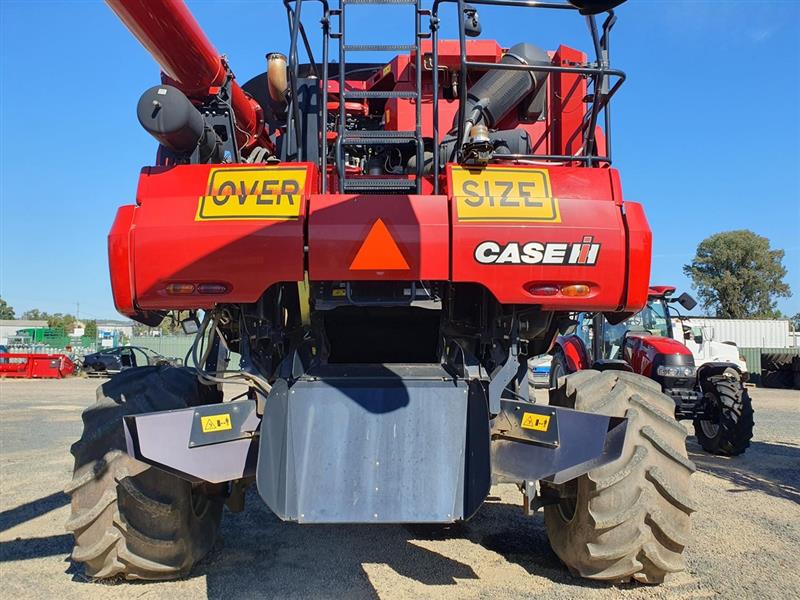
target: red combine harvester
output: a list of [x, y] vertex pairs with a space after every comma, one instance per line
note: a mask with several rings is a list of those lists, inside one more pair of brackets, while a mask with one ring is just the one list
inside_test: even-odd
[[[72, 446], [75, 463], [68, 528], [75, 536], [74, 556], [90, 576], [154, 579], [183, 576], [212, 547], [224, 506], [241, 511], [246, 487], [254, 483], [269, 508], [283, 520], [305, 523], [453, 523], [469, 519], [482, 505], [494, 481], [519, 485], [527, 514], [543, 506], [551, 546], [573, 573], [599, 580], [657, 582], [685, 566], [682, 555], [690, 534], [690, 474], [683, 429], [674, 419], [674, 402], [646, 377], [622, 371], [585, 371], [562, 379], [548, 407], [528, 398], [527, 357], [547, 352], [574, 312], [635, 313], [647, 303], [651, 234], [641, 205], [623, 200], [619, 174], [611, 166], [609, 103], [625, 76], [609, 66], [609, 41], [617, 0], [554, 2], [519, 0], [436, 0], [427, 8], [418, 0], [342, 0], [334, 9], [324, 0], [286, 0], [291, 40], [287, 54], [268, 53], [266, 72], [241, 86], [180, 1], [108, 0], [112, 9], [161, 65], [162, 83], [145, 92], [137, 107], [139, 122], [159, 143], [155, 165], [142, 169], [135, 203], [120, 208], [108, 239], [112, 287], [118, 311], [142, 323], [157, 324], [171, 311], [191, 311], [183, 326], [197, 335], [188, 366], [128, 369], [99, 388], [97, 404], [84, 412], [84, 436]], [[505, 6], [520, 19], [543, 8], [584, 15], [595, 57], [562, 45], [550, 53], [525, 42], [506, 47], [480, 39], [477, 6]], [[406, 6], [414, 37], [407, 45], [348, 42], [345, 25], [357, 4], [384, 11], [386, 4]], [[301, 13], [321, 11], [321, 61], [317, 61]], [[398, 51], [388, 63], [352, 63], [364, 51]], [[439, 40], [445, 6], [454, 17], [458, 40]], [[221, 384], [241, 384], [243, 395], [223, 402]], [[329, 61], [330, 46], [338, 50], [338, 62]]]
[[685, 292], [673, 299], [674, 286], [650, 287], [648, 304], [638, 313], [620, 322], [612, 316], [610, 321], [603, 313], [578, 313], [573, 333], [558, 338], [554, 347], [550, 373], [550, 387], [555, 390], [561, 377], [584, 369], [605, 370], [619, 370], [638, 373], [651, 379], [674, 401], [676, 419], [692, 419], [697, 440], [706, 451], [726, 455], [741, 455], [749, 446], [754, 424], [752, 403], [744, 384], [748, 375], [744, 361], [739, 358], [735, 346], [706, 341], [705, 346], [715, 345], [717, 360], [707, 360], [702, 356], [698, 365], [691, 350], [675, 338], [669, 304], [676, 301], [688, 311], [695, 307], [697, 302]]

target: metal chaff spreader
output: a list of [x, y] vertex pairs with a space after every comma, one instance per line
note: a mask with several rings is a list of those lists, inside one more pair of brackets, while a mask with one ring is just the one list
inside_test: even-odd
[[[162, 83], [144, 92], [136, 110], [140, 123], [159, 142], [155, 165], [142, 169], [135, 203], [120, 207], [108, 240], [114, 302], [121, 313], [151, 326], [176, 313], [196, 338], [185, 367], [147, 367], [127, 370], [100, 387], [97, 404], [84, 413], [85, 434], [72, 448], [75, 464], [70, 522], [76, 541], [73, 555], [92, 577], [165, 578], [185, 575], [214, 542], [223, 507], [241, 511], [246, 487], [254, 482], [267, 506], [282, 519], [310, 523], [451, 523], [468, 519], [480, 508], [494, 481], [518, 484], [528, 514], [543, 506], [552, 548], [574, 573], [601, 580], [657, 582], [682, 567], [692, 508], [687, 489], [692, 468], [670, 398], [648, 379], [600, 365], [557, 381], [548, 404], [535, 404], [527, 382], [528, 357], [546, 353], [577, 311], [603, 312], [611, 321], [640, 310], [648, 298], [651, 236], [641, 205], [623, 200], [619, 174], [611, 166], [609, 101], [625, 78], [608, 64], [616, 0], [562, 2], [415, 0], [343, 0], [334, 8], [324, 0], [285, 0], [290, 28], [289, 53], [269, 52], [266, 71], [242, 86], [181, 2], [110, 0], [108, 4], [162, 66]], [[565, 46], [547, 52], [527, 42], [506, 46], [482, 38], [478, 6], [503, 6], [524, 18], [544, 7], [587, 21], [595, 57]], [[346, 25], [356, 11], [407, 11], [409, 43], [352, 43]], [[397, 53], [387, 63], [352, 62], [364, 51]], [[459, 30], [458, 40], [439, 40], [439, 27], [450, 18]], [[241, 384], [242, 396], [223, 402], [222, 384]], [[305, 28], [321, 16], [321, 32]], [[312, 45], [321, 42], [321, 61], [316, 60]]]

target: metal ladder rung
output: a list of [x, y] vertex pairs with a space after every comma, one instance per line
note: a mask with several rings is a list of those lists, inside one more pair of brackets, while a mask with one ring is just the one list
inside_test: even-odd
[[417, 98], [417, 92], [413, 91], [398, 91], [394, 90], [384, 91], [377, 91], [371, 90], [369, 91], [345, 91], [343, 95], [345, 99], [366, 99], [373, 98], [377, 99], [400, 98], [406, 98], [413, 99]]
[[348, 44], [343, 46], [345, 51], [397, 51], [404, 52], [413, 50], [417, 47], [412, 44]]
[[344, 181], [343, 191], [360, 191], [364, 190], [371, 191], [396, 190], [415, 190], [417, 185], [416, 180], [403, 178], [370, 178], [361, 177], [348, 179]]
[[371, 143], [382, 144], [396, 144], [409, 143], [416, 140], [416, 131], [396, 131], [378, 130], [374, 131], [362, 130], [360, 131], [352, 131], [346, 132], [341, 143], [348, 144], [367, 144]]

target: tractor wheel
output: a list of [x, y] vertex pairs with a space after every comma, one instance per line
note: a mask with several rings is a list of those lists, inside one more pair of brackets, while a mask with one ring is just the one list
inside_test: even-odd
[[82, 413], [84, 428], [82, 437], [70, 448], [75, 460], [73, 479], [65, 491], [71, 496], [71, 516], [65, 527], [75, 536], [72, 560], [84, 564], [86, 575], [97, 578], [123, 577], [127, 579], [168, 579], [183, 576], [209, 551], [215, 540], [222, 513], [223, 499], [221, 495], [133, 459], [127, 454], [122, 421], [122, 416], [219, 402], [218, 390], [200, 385], [191, 369], [149, 366], [125, 370], [98, 388], [97, 402]]
[[563, 352], [559, 348], [554, 352], [551, 364], [549, 378], [549, 389], [553, 390], [557, 388], [559, 379], [569, 374], [568, 366]]
[[724, 374], [711, 377], [700, 383], [706, 399], [710, 406], [711, 419], [694, 419], [695, 436], [704, 450], [711, 453], [732, 456], [742, 454], [749, 447], [754, 425], [754, 413], [751, 400], [737, 373], [730, 370]]
[[644, 583], [661, 583], [667, 574], [684, 570], [683, 550], [690, 540], [690, 515], [694, 510], [690, 495], [690, 477], [696, 466], [688, 459], [685, 445], [686, 431], [674, 418], [674, 402], [662, 393], [657, 383], [642, 376], [626, 372], [585, 370], [568, 376], [561, 381], [551, 396], [551, 404], [584, 411], [628, 418], [627, 430], [621, 458], [562, 485], [552, 486], [559, 501], [545, 507], [545, 524], [553, 550], [573, 573], [586, 578], [620, 583], [632, 580]]

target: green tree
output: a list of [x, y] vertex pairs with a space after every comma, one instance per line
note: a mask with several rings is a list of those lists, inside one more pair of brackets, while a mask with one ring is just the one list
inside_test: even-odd
[[97, 324], [96, 320], [90, 320], [85, 322], [85, 327], [84, 336], [93, 339], [97, 339]]
[[38, 309], [30, 309], [23, 313], [21, 318], [25, 320], [47, 320], [47, 314], [43, 312]]
[[12, 306], [8, 305], [7, 302], [0, 297], [0, 319], [15, 319], [15, 312]]
[[693, 280], [693, 288], [697, 289], [699, 299], [706, 309], [714, 311], [715, 316], [722, 318], [775, 318], [781, 314], [776, 307], [776, 298], [791, 296], [790, 288], [783, 280], [787, 272], [782, 263], [785, 251], [778, 249], [771, 249], [769, 240], [748, 230], [739, 230], [714, 234], [700, 243], [692, 263], [684, 266], [682, 272]]
[[789, 319], [792, 324], [795, 331], [800, 331], [800, 311], [793, 316]]

